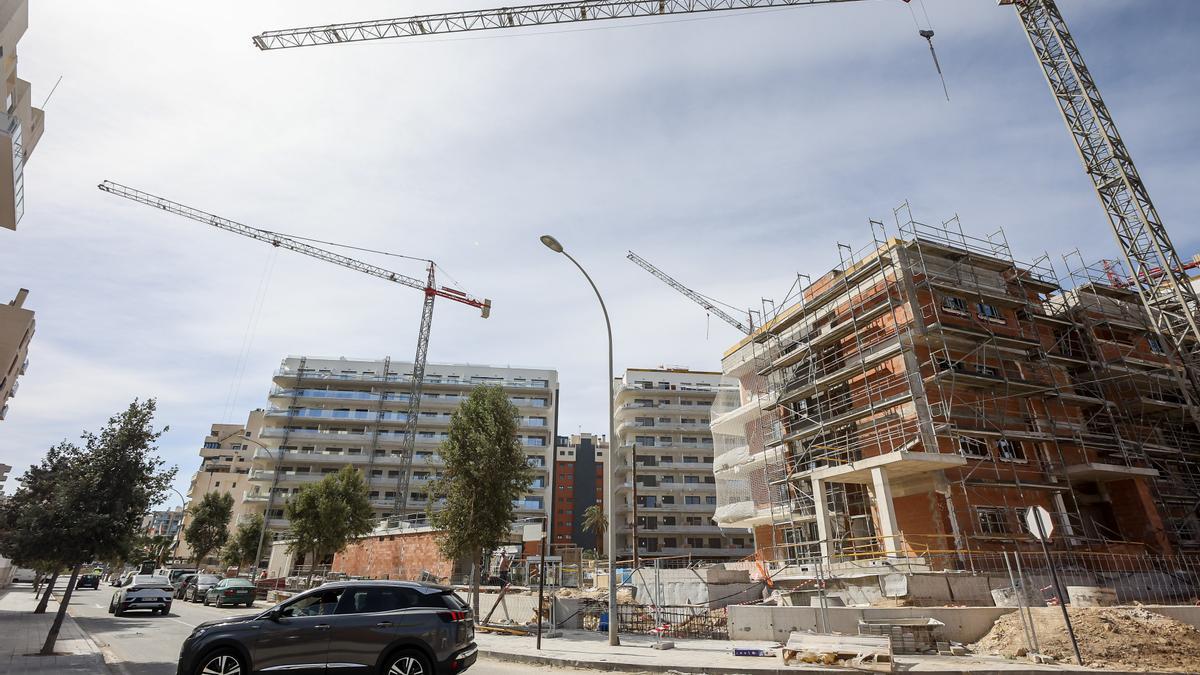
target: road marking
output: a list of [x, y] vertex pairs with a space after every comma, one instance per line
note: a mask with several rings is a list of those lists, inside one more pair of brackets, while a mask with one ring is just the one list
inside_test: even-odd
[[176, 618], [172, 617], [166, 617], [170, 620], [184, 625], [193, 628], [197, 625], [195, 624], [191, 624]]
[[94, 607], [97, 609], [105, 609], [99, 604], [93, 604], [93, 608]]

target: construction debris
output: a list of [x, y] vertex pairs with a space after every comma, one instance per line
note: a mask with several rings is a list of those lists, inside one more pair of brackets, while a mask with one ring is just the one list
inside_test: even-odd
[[879, 672], [892, 672], [893, 662], [890, 636], [853, 635], [793, 632], [782, 652], [784, 665], [803, 664], [835, 665]]
[[[1068, 610], [1085, 664], [1093, 668], [1124, 669], [1142, 671], [1194, 672], [1200, 660], [1200, 629], [1139, 607], [1129, 608], [1069, 608]], [[1041, 654], [1065, 663], [1074, 662], [1071, 646], [1059, 608], [1031, 608]], [[1027, 655], [1028, 651], [1019, 615], [1014, 612], [998, 618], [992, 630], [973, 646], [975, 652], [1001, 655], [1010, 658]]]

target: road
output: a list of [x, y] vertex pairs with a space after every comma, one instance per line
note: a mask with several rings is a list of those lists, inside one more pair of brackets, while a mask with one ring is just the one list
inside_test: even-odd
[[[177, 658], [182, 642], [196, 624], [225, 616], [235, 616], [255, 611], [244, 608], [216, 608], [175, 600], [168, 616], [151, 615], [147, 612], [132, 612], [118, 618], [106, 612], [112, 589], [102, 585], [99, 590], [82, 589], [75, 592], [68, 610], [78, 623], [104, 650], [106, 659], [120, 675], [174, 675]], [[562, 672], [551, 669], [482, 659], [468, 671], [472, 675], [519, 675], [523, 673], [541, 673]], [[260, 601], [255, 607], [264, 609], [268, 606]]]

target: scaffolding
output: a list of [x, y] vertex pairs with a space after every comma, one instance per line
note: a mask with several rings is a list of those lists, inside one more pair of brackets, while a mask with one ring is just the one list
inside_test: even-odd
[[[746, 404], [758, 401], [758, 417], [747, 428], [746, 447], [732, 448], [715, 470], [734, 470], [739, 479], [724, 490], [720, 508], [737, 503], [736, 520], [753, 524], [761, 555], [783, 565], [828, 564], [874, 556], [920, 558], [923, 551], [960, 551], [937, 564], [972, 567], [975, 554], [1033, 544], [1022, 524], [1027, 509], [1041, 505], [1053, 514], [1066, 547], [1076, 550], [1167, 553], [1195, 548], [1200, 534], [1195, 518], [1200, 504], [1200, 441], [1182, 385], [1181, 369], [1152, 341], [1153, 331], [1132, 292], [1111, 281], [1122, 274], [1118, 265], [1069, 265], [1071, 290], [1065, 292], [1047, 253], [1028, 263], [1015, 260], [1003, 229], [982, 238], [966, 235], [957, 216], [935, 225], [916, 220], [906, 202], [893, 212], [897, 236], [890, 238], [882, 221], [870, 221], [871, 242], [859, 249], [838, 243], [839, 265], [815, 281], [799, 274], [784, 304], [764, 303], [758, 329], [732, 354]], [[892, 499], [927, 500], [926, 531], [898, 530]], [[1140, 509], [1161, 512], [1165, 532], [1139, 524]], [[1114, 339], [1114, 325], [1137, 339]]]

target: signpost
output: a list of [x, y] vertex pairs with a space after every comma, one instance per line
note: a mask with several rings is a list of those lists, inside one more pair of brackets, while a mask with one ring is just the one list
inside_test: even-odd
[[1026, 511], [1026, 524], [1030, 532], [1040, 543], [1048, 567], [1070, 639], [1078, 664], [1082, 666], [1083, 662], [1077, 641], [1066, 606], [1067, 597], [1063, 587], [1059, 581], [1056, 570], [1048, 550], [1047, 543], [1054, 530], [1054, 525], [1048, 510], [1041, 506], [1035, 506]]

